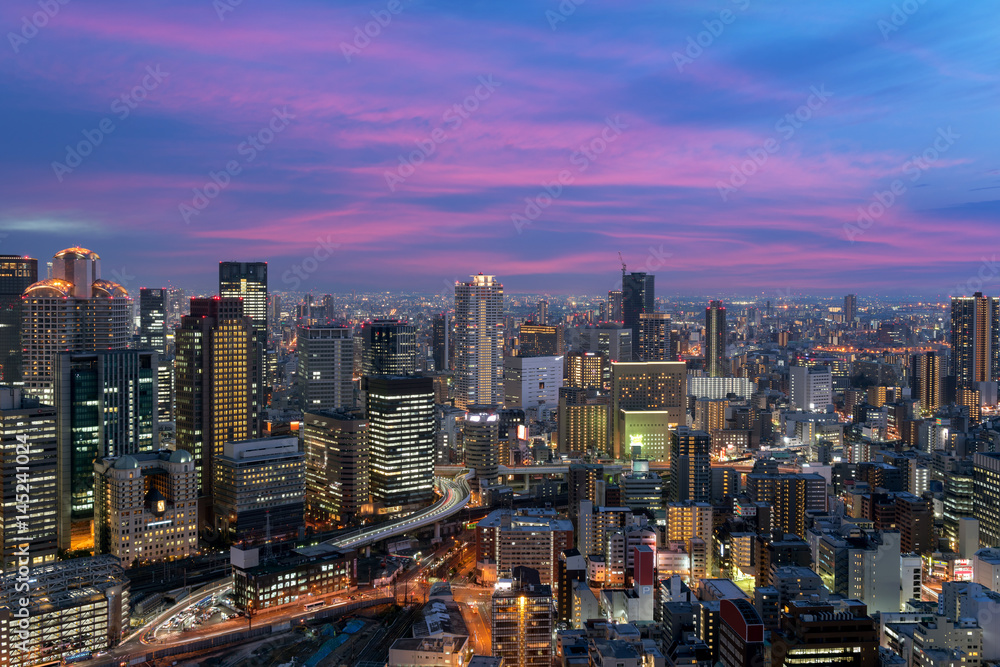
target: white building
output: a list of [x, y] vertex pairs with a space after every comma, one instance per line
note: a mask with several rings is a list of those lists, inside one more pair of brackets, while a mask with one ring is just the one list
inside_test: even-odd
[[756, 390], [756, 384], [748, 378], [730, 377], [708, 377], [689, 375], [688, 380], [687, 394], [698, 398], [717, 399], [726, 398], [728, 394], [734, 394], [748, 401]]
[[504, 403], [507, 408], [546, 408], [553, 411], [558, 407], [559, 388], [563, 386], [563, 356], [538, 356], [536, 357], [506, 357], [504, 364], [504, 386], [505, 398]]
[[978, 584], [992, 591], [1000, 593], [1000, 548], [985, 548], [977, 551], [974, 556], [973, 569], [973, 581]]
[[793, 366], [789, 368], [791, 401], [798, 409], [813, 411], [813, 410], [824, 411], [827, 405], [832, 403], [833, 390], [832, 373], [829, 367], [817, 367]]
[[197, 550], [197, 513], [198, 496], [197, 473], [191, 456], [186, 450], [151, 452], [99, 459], [94, 463], [95, 479], [95, 548], [98, 553], [109, 553], [118, 557], [125, 568], [137, 561], [153, 562], [187, 557]]
[[317, 326], [304, 327], [300, 326], [297, 330], [296, 348], [298, 357], [297, 384], [303, 411], [314, 411], [354, 406], [353, 383], [354, 342], [350, 329], [343, 327]]

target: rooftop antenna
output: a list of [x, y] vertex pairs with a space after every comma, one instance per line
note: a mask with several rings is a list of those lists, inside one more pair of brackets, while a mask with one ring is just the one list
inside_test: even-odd
[[621, 252], [619, 250], [618, 255], [621, 262], [622, 272], [622, 289], [624, 290], [625, 283], [626, 265]]

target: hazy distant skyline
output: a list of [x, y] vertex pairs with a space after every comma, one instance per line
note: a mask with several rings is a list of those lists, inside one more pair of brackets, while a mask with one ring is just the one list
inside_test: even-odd
[[[491, 3], [435, 0], [375, 0], [365, 2], [186, 0], [164, 4], [66, 1], [37, 29], [38, 0], [12, 0], [0, 6], [0, 139], [0, 252], [28, 254], [44, 262], [64, 246], [83, 245], [101, 254], [106, 278], [116, 271], [130, 289], [168, 284], [208, 290], [216, 283], [218, 260], [268, 260], [272, 289], [328, 292], [381, 289], [434, 292], [477, 271], [498, 275], [509, 292], [601, 294], [613, 286], [622, 252], [630, 269], [656, 273], [658, 294], [909, 294], [1000, 293], [998, 205], [998, 32], [993, 4], [848, 1], [822, 4], [751, 0], [613, 3], [596, 0]], [[859, 207], [873, 211], [871, 222], [858, 222]]]

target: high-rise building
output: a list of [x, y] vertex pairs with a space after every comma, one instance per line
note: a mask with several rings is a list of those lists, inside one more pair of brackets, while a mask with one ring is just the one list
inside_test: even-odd
[[724, 377], [728, 375], [726, 364], [726, 311], [721, 301], [712, 300], [706, 310], [705, 347], [704, 355], [705, 361], [705, 370], [709, 377]]
[[354, 342], [350, 328], [331, 326], [298, 326], [296, 347], [298, 355], [297, 383], [303, 411], [329, 410], [354, 406], [353, 372]]
[[367, 431], [369, 422], [361, 416], [360, 410], [343, 409], [311, 412], [303, 414], [303, 435], [306, 463], [306, 516], [308, 520], [323, 524], [350, 525], [358, 521], [370, 505], [370, 467]]
[[22, 378], [27, 389], [47, 404], [53, 402], [53, 375], [56, 355], [63, 352], [91, 352], [97, 350], [115, 350], [127, 348], [131, 335], [132, 300], [125, 289], [116, 283], [101, 279], [99, 255], [84, 248], [75, 247], [58, 252], [52, 262], [52, 278], [36, 282], [25, 290], [22, 301]]
[[215, 457], [216, 483], [213, 496], [215, 507], [216, 527], [222, 537], [231, 543], [241, 543], [247, 546], [264, 544], [268, 539], [281, 540], [297, 538], [304, 527], [304, 512], [306, 487], [304, 454], [299, 448], [298, 437], [267, 438], [225, 443], [222, 454]]
[[693, 431], [684, 426], [679, 426], [670, 433], [671, 446], [670, 463], [671, 476], [669, 497], [671, 501], [678, 502], [692, 501], [697, 502], [710, 502], [711, 494], [711, 436], [703, 431]]
[[139, 349], [151, 349], [156, 351], [162, 356], [167, 354], [165, 288], [140, 288], [140, 299], [139, 303], [140, 317]]
[[974, 474], [973, 506], [974, 516], [979, 519], [980, 544], [985, 547], [1000, 547], [1000, 453], [987, 453], [979, 452], [974, 455]]
[[225, 261], [219, 263], [219, 297], [224, 298], [237, 298], [243, 301], [243, 316], [250, 318], [254, 333], [255, 347], [253, 361], [256, 368], [251, 379], [251, 385], [254, 419], [254, 430], [250, 437], [260, 436], [266, 402], [267, 391], [266, 384], [270, 380], [265, 373], [264, 358], [268, 345], [268, 279], [266, 262], [245, 262]]
[[543, 299], [538, 301], [536, 305], [536, 314], [535, 321], [541, 325], [548, 325], [548, 314], [549, 302]]
[[676, 361], [672, 356], [672, 347], [671, 318], [668, 313], [658, 312], [644, 312], [639, 315], [639, 334], [638, 338], [639, 360], [644, 361]]
[[[175, 335], [176, 421], [176, 448], [188, 451], [194, 459], [199, 475], [199, 486], [202, 496], [211, 496], [217, 479], [214, 474], [214, 458], [223, 454], [225, 443], [250, 439], [258, 433], [254, 410], [254, 376], [259, 369], [255, 362], [257, 348], [252, 321], [243, 314], [243, 302], [238, 298], [191, 298], [190, 315], [183, 317]], [[213, 505], [205, 501], [204, 506], [206, 511]]]
[[[19, 387], [1, 386], [0, 391], [0, 514], [0, 536], [3, 540], [0, 573], [17, 572], [19, 565], [34, 567], [53, 562], [57, 553], [58, 508], [56, 478], [56, 419], [55, 408], [41, 404], [37, 399], [26, 395]], [[29, 489], [26, 507], [19, 497], [25, 495], [25, 485]], [[27, 555], [20, 549], [27, 542]], [[27, 563], [19, 560], [27, 557]]]
[[959, 387], [969, 387], [978, 382], [987, 382], [996, 380], [1000, 374], [1000, 306], [996, 297], [986, 297], [980, 292], [976, 292], [972, 297], [951, 297], [951, 349], [953, 374]]
[[369, 423], [370, 487], [376, 513], [384, 514], [400, 514], [425, 505], [432, 499], [435, 456], [435, 435], [434, 392], [431, 378], [417, 377], [365, 376], [362, 381], [366, 399], [365, 413]]
[[633, 338], [632, 329], [624, 328], [618, 324], [606, 324], [596, 327], [586, 327], [579, 331], [581, 349], [588, 352], [601, 353], [611, 362], [626, 362], [633, 360], [633, 349], [637, 349], [638, 341]]
[[563, 356], [546, 356], [524, 357], [505, 357], [504, 364], [504, 404], [510, 408], [537, 409], [541, 412], [555, 410], [558, 402], [559, 390], [563, 383]]
[[94, 514], [96, 554], [111, 554], [121, 559], [123, 567], [129, 567], [134, 563], [146, 563], [182, 558], [192, 555], [198, 548], [197, 476], [191, 455], [183, 450], [164, 450], [99, 458], [91, 465], [96, 487]]
[[512, 578], [498, 582], [492, 598], [492, 656], [502, 658], [504, 667], [549, 667], [552, 663], [552, 638], [555, 622], [554, 602], [550, 586], [531, 583], [520, 583]]
[[575, 351], [564, 356], [564, 364], [565, 386], [588, 390], [603, 391], [610, 383], [610, 365], [606, 355], [596, 352]]
[[849, 324], [855, 321], [857, 317], [856, 300], [856, 294], [849, 294], [844, 297], [844, 304], [843, 308], [844, 314], [844, 322]]
[[611, 456], [610, 419], [611, 400], [609, 396], [594, 396], [592, 390], [573, 387], [562, 387], [559, 391], [557, 447], [560, 453], [579, 452], [594, 452], [599, 456]]
[[22, 339], [22, 295], [31, 284], [37, 282], [37, 259], [13, 255], [0, 255], [0, 383], [10, 384], [21, 381]]
[[451, 368], [453, 345], [451, 331], [452, 319], [450, 313], [446, 312], [439, 315], [434, 316], [432, 323], [432, 351], [434, 362], [434, 370], [440, 372], [448, 372]]
[[615, 459], [630, 456], [631, 451], [623, 442], [625, 411], [667, 411], [669, 424], [686, 424], [685, 410], [686, 366], [685, 362], [621, 362], [612, 365], [612, 411]]
[[477, 566], [484, 581], [493, 581], [519, 567], [529, 568], [536, 572], [540, 582], [548, 585], [556, 583], [558, 571], [558, 555], [564, 550], [572, 547], [574, 533], [572, 524], [569, 520], [560, 518], [550, 509], [523, 508], [518, 510], [496, 509], [476, 524], [476, 554]]
[[766, 503], [772, 506], [772, 523], [775, 528], [805, 538], [807, 512], [825, 512], [827, 508], [827, 497], [826, 480], [820, 475], [812, 473], [804, 474], [773, 474], [751, 473], [746, 476], [746, 493], [752, 501]]
[[503, 404], [503, 287], [494, 276], [479, 274], [472, 277], [471, 282], [455, 283], [455, 407], [465, 408], [470, 405]]
[[414, 326], [403, 320], [374, 320], [363, 325], [361, 335], [363, 346], [363, 363], [362, 374], [367, 375], [407, 375], [417, 372], [417, 355], [416, 330]]
[[157, 352], [150, 350], [118, 350], [92, 353], [66, 353], [56, 356], [54, 393], [57, 408], [59, 525], [59, 547], [70, 551], [73, 534], [90, 537], [90, 520], [94, 517], [95, 491], [94, 460], [148, 452], [159, 449], [157, 422]]
[[622, 313], [623, 307], [623, 294], [622, 290], [610, 290], [608, 293], [608, 320], [614, 322], [623, 322], [623, 317]]
[[828, 366], [790, 366], [789, 375], [791, 401], [797, 408], [807, 411], [824, 411], [827, 405], [832, 403], [833, 390], [832, 371]]
[[526, 322], [520, 325], [518, 342], [519, 346], [519, 356], [525, 357], [546, 356], [562, 356], [564, 348], [564, 339], [563, 328], [558, 325], [546, 325], [530, 322]]
[[485, 486], [497, 484], [499, 474], [498, 469], [500, 448], [498, 406], [470, 406], [462, 426], [462, 434], [465, 453], [465, 465], [475, 471], [475, 481], [480, 490]]
[[931, 351], [914, 356], [915, 376], [917, 393], [920, 403], [921, 412], [928, 417], [936, 414], [941, 402], [941, 378], [940, 359], [938, 353]]
[[638, 342], [640, 337], [640, 314], [645, 313], [652, 313], [655, 309], [655, 299], [654, 276], [641, 272], [633, 272], [626, 274], [623, 268], [622, 305], [622, 320], [625, 327], [631, 331], [631, 339], [633, 343], [632, 359], [639, 360]]

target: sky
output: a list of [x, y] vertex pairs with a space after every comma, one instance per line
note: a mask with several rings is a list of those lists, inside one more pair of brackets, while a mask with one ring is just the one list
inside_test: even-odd
[[476, 272], [498, 275], [509, 292], [599, 293], [614, 287], [621, 253], [629, 269], [655, 273], [658, 295], [727, 293], [912, 294], [1000, 293], [1000, 122], [1000, 25], [992, 2], [928, 0], [700, 0], [696, 1], [548, 0], [281, 0], [4, 0], [0, 13], [0, 251], [46, 259], [65, 246], [82, 245], [101, 254], [104, 274], [132, 289], [153, 284], [212, 289], [219, 260], [267, 260], [272, 290], [398, 290], [438, 292]]

